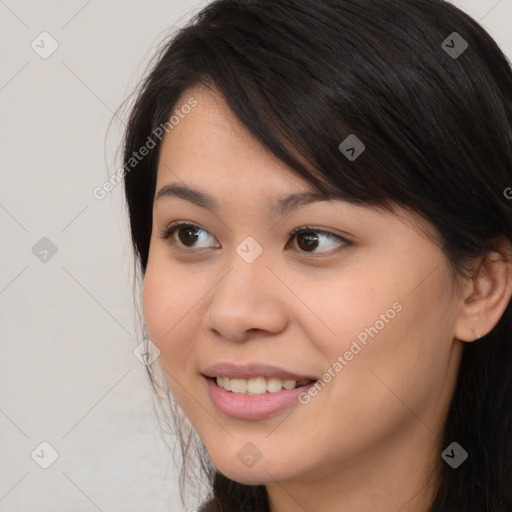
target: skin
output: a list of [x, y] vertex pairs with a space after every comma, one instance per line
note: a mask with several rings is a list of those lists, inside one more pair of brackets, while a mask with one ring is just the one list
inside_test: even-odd
[[[143, 286], [144, 314], [149, 337], [160, 350], [159, 363], [174, 396], [205, 445], [215, 467], [230, 478], [248, 484], [265, 484], [273, 512], [313, 511], [427, 511], [435, 488], [435, 479], [428, 476], [442, 465], [440, 437], [454, 388], [463, 345], [489, 332], [499, 319], [511, 296], [510, 266], [500, 263], [499, 253], [491, 262], [475, 261], [473, 277], [455, 281], [437, 242], [435, 229], [409, 210], [391, 212], [341, 201], [314, 203], [281, 216], [265, 212], [266, 201], [291, 193], [312, 190], [312, 186], [274, 157], [240, 124], [217, 92], [198, 87], [184, 93], [177, 106], [194, 97], [199, 104], [164, 137], [160, 155], [156, 191], [168, 183], [186, 184], [215, 196], [220, 208], [215, 213], [180, 198], [162, 197], [154, 202], [149, 258]], [[297, 404], [267, 419], [250, 421], [230, 418], [215, 409], [199, 371], [219, 361], [269, 363], [301, 374], [320, 376], [349, 349], [352, 341], [397, 302], [403, 307], [307, 405]], [[290, 237], [291, 230], [308, 225], [346, 237], [350, 245], [319, 233], [319, 245], [311, 254]], [[175, 220], [188, 221], [201, 227], [195, 249], [180, 245], [177, 233], [168, 241], [158, 235]], [[252, 236], [264, 250], [253, 263], [246, 263], [235, 250], [247, 236]], [[249, 469], [236, 455], [250, 441], [261, 453], [261, 459]]]

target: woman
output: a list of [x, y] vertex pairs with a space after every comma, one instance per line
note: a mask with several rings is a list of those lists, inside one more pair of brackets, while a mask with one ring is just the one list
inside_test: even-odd
[[125, 187], [134, 249], [143, 279], [144, 327], [161, 356], [149, 369], [156, 391], [168, 395], [182, 448], [183, 486], [196, 455], [210, 481], [209, 498], [202, 511], [263, 511], [500, 512], [512, 510], [512, 380], [511, 269], [512, 211], [508, 191], [512, 185], [512, 75], [509, 62], [481, 26], [451, 4], [438, 0], [220, 0], [210, 4], [164, 46], [137, 96], [127, 127], [124, 149]]

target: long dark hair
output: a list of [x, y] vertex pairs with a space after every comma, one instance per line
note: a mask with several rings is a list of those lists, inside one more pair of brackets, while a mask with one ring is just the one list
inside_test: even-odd
[[[132, 158], [159, 126], [166, 124], [181, 95], [196, 84], [211, 87], [222, 94], [236, 116], [265, 147], [318, 190], [354, 202], [384, 206], [397, 204], [419, 213], [440, 231], [443, 251], [456, 276], [467, 275], [465, 262], [490, 251], [497, 236], [512, 241], [512, 204], [504, 191], [512, 185], [512, 75], [510, 63], [487, 32], [466, 14], [443, 0], [217, 0], [208, 5], [163, 45], [137, 95], [131, 111], [124, 142], [124, 184], [137, 267], [144, 276], [148, 257], [160, 141], [134, 168]], [[456, 470], [442, 463], [439, 488], [429, 512], [504, 512], [512, 510], [512, 312], [510, 303], [495, 328], [479, 341], [466, 344], [440, 451], [455, 440], [469, 453], [469, 459]], [[211, 511], [269, 511], [265, 487], [238, 484], [216, 471], [199, 443], [198, 451], [211, 483]], [[364, 142], [366, 150], [352, 162], [337, 147], [351, 133]], [[190, 433], [182, 437], [184, 474], [192, 443]]]

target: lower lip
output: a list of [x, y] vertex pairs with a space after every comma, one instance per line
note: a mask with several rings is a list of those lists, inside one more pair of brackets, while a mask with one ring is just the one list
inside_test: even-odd
[[221, 412], [230, 417], [238, 419], [254, 420], [266, 418], [281, 411], [294, 403], [296, 406], [299, 402], [298, 398], [301, 393], [305, 392], [316, 383], [313, 382], [298, 388], [252, 396], [229, 392], [217, 385], [213, 379], [206, 378], [209, 396], [215, 405]]

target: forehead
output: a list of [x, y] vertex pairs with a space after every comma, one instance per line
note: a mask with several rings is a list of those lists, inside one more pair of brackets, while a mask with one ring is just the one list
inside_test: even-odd
[[233, 186], [253, 188], [264, 182], [267, 187], [300, 191], [313, 190], [311, 184], [292, 170], [262, 145], [250, 131], [235, 116], [220, 93], [203, 86], [198, 86], [184, 92], [176, 103], [175, 112], [192, 98], [198, 104], [181, 118], [177, 124], [165, 134], [161, 146], [158, 166], [157, 187], [168, 182], [172, 178], [186, 180], [202, 187], [212, 184], [228, 190]]

